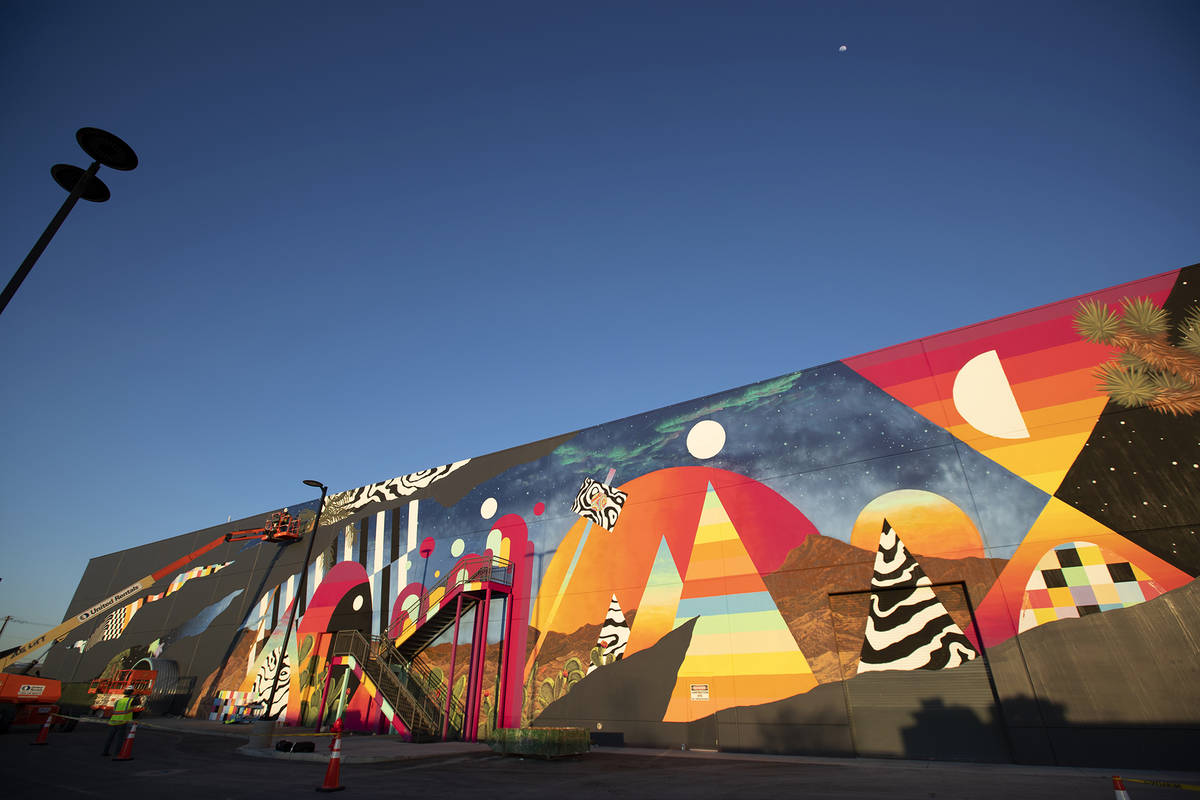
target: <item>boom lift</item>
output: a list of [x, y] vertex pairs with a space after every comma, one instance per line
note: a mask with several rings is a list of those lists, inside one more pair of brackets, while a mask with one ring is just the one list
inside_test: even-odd
[[201, 547], [140, 579], [87, 609], [70, 617], [51, 630], [20, 646], [6, 651], [0, 657], [0, 671], [26, 656], [53, 642], [62, 640], [75, 628], [96, 617], [115, 608], [123, 602], [134, 599], [137, 595], [153, 586], [157, 581], [225, 542], [223, 534]]
[[224, 541], [229, 542], [256, 539], [282, 544], [290, 544], [300, 539], [299, 518], [291, 516], [286, 508], [270, 514], [264, 527], [260, 528], [240, 530], [225, 534]]
[[131, 689], [137, 704], [136, 711], [144, 708], [147, 699], [152, 692], [157, 675], [157, 670], [141, 670], [132, 669], [119, 671], [114, 678], [93, 680], [89, 686], [88, 693], [95, 696], [91, 708], [97, 712], [111, 714], [118, 699], [123, 696], [126, 688]]
[[43, 678], [31, 675], [0, 673], [0, 733], [6, 732], [11, 724], [24, 725], [39, 725], [45, 722], [46, 717], [59, 711], [58, 703], [61, 696], [61, 684], [58, 680]]
[[[256, 539], [287, 545], [300, 539], [299, 518], [291, 516], [285, 509], [271, 514], [262, 528], [241, 530], [219, 536], [195, 550], [136, 581], [83, 611], [73, 615], [49, 631], [20, 646], [0, 652], [0, 671], [54, 642], [61, 641], [75, 628], [135, 598], [163, 578], [226, 542]], [[40, 723], [49, 715], [58, 712], [57, 703], [61, 695], [61, 683], [54, 679], [0, 672], [0, 731], [6, 730], [10, 724]], [[155, 671], [124, 671], [111, 681], [94, 681], [88, 692], [96, 696], [93, 708], [108, 707], [115, 698], [114, 691], [122, 691], [127, 684], [143, 699], [152, 690]]]
[[300, 539], [299, 519], [290, 515], [286, 510], [271, 513], [263, 528], [241, 530], [219, 536], [197, 549], [140, 579], [87, 609], [72, 616], [47, 632], [20, 646], [0, 652], [0, 670], [4, 670], [24, 657], [66, 637], [75, 628], [131, 600], [169, 574], [181, 569], [195, 559], [226, 542], [253, 539], [257, 539], [283, 544], [289, 544]]

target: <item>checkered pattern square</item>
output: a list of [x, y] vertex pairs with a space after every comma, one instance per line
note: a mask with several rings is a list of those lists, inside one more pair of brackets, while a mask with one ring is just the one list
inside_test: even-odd
[[1163, 589], [1136, 565], [1089, 542], [1071, 542], [1060, 545], [1049, 551], [1040, 559], [1027, 583], [1020, 614], [1019, 630], [1023, 632], [1046, 622], [1079, 617], [1132, 606], [1163, 594]]
[[221, 690], [212, 699], [212, 709], [208, 716], [208, 720], [224, 721], [228, 718], [252, 710], [252, 692]]

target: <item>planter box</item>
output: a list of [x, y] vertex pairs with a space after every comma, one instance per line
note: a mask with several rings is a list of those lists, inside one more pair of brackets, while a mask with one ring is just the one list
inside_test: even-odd
[[547, 758], [584, 754], [589, 751], [589, 732], [581, 728], [504, 728], [495, 730], [487, 742], [493, 751], [502, 754]]

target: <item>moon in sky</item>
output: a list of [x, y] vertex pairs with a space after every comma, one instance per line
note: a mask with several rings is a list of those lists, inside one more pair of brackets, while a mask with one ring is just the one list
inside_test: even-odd
[[1030, 437], [1024, 418], [996, 350], [992, 350], [977, 355], [964, 364], [955, 377], [952, 389], [953, 402], [956, 409], [968, 424], [987, 435], [1005, 439], [1022, 439]]
[[720, 453], [726, 443], [726, 432], [723, 426], [714, 420], [708, 419], [696, 423], [689, 432], [686, 439], [686, 445], [690, 454], [697, 459], [704, 460], [711, 458]]
[[845, 45], [841, 45], [838, 49], [838, 53], [843, 53], [847, 51], [847, 46]]

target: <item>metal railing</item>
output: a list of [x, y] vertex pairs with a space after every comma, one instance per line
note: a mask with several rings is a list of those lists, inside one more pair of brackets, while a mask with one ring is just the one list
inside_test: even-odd
[[411, 731], [440, 732], [441, 716], [434, 705], [423, 691], [417, 696], [407, 676], [397, 675], [386, 660], [380, 658], [376, 640], [367, 638], [358, 630], [346, 630], [337, 632], [332, 651], [337, 655], [351, 655], [376, 685], [381, 694], [395, 709], [397, 714]]
[[[383, 696], [388, 700], [411, 731], [437, 735], [441, 734], [445, 718], [447, 694], [452, 688], [444, 685], [443, 680], [424, 663], [406, 658], [393, 647], [386, 637], [373, 637], [369, 639], [356, 629], [337, 632], [332, 651], [337, 655], [351, 655], [372, 679]], [[465, 711], [460, 701], [450, 695], [450, 722], [447, 735], [460, 736]]]
[[429, 599], [441, 588], [446, 596], [460, 585], [475, 582], [488, 582], [511, 586], [514, 575], [514, 567], [511, 561], [495, 556], [486, 556], [470, 555], [462, 558], [447, 572], [446, 576], [418, 599], [418, 613], [416, 617], [411, 617], [402, 625], [391, 625], [386, 634], [393, 642], [406, 638], [422, 625], [429, 606]]
[[465, 708], [462, 701], [453, 695], [453, 688], [450, 676], [438, 676], [421, 659], [419, 655], [410, 660], [410, 674], [416, 675], [418, 680], [423, 681], [425, 686], [430, 688], [431, 697], [442, 711], [443, 720], [447, 706], [447, 697], [449, 697], [449, 723], [446, 727], [448, 738], [458, 738], [464, 731]]

